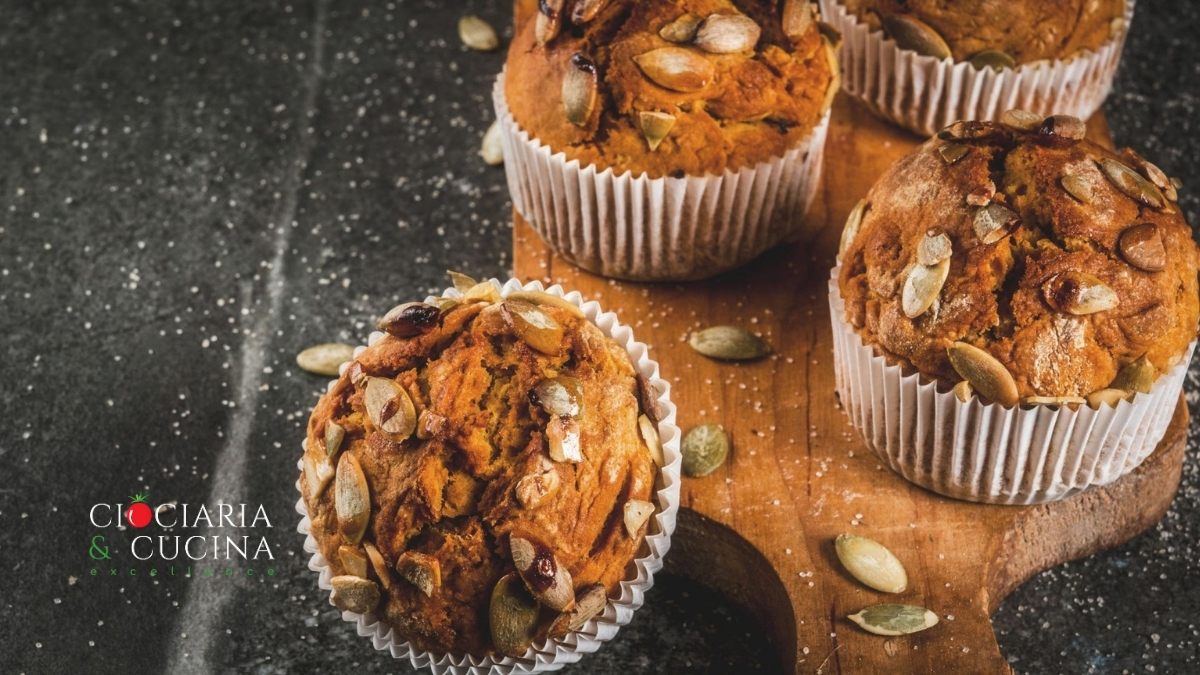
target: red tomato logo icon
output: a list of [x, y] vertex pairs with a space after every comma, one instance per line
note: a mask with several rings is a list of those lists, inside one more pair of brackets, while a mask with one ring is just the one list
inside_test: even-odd
[[127, 508], [125, 512], [125, 519], [133, 528], [145, 528], [152, 520], [152, 510], [146, 502], [147, 494], [138, 494], [131, 498], [132, 502]]

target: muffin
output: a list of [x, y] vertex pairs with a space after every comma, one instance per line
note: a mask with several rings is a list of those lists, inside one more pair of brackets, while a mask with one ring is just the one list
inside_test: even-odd
[[1066, 0], [1059, 2], [972, 0], [948, 3], [929, 0], [822, 0], [822, 10], [834, 27], [848, 35], [842, 54], [846, 89], [881, 115], [925, 136], [957, 119], [995, 120], [1004, 110], [1021, 107], [1044, 115], [1063, 112], [1086, 119], [1097, 109], [1109, 92], [1133, 9], [1133, 0]]
[[669, 0], [580, 2], [542, 2], [535, 18], [517, 27], [494, 97], [506, 140], [506, 169], [516, 208], [559, 253], [589, 270], [610, 276], [643, 279], [688, 279], [712, 275], [745, 262], [796, 232], [817, 184], [829, 105], [837, 88], [834, 52], [817, 21], [815, 5], [794, 0], [782, 4], [757, 0]]
[[[1004, 453], [1036, 452], [1042, 440], [1048, 452], [1098, 455], [1100, 463], [1066, 479], [1072, 486], [1110, 480], [1136, 466], [1158, 443], [1176, 403], [1200, 316], [1200, 293], [1197, 286], [1198, 252], [1189, 227], [1176, 203], [1178, 184], [1133, 150], [1111, 151], [1084, 139], [1085, 124], [1076, 118], [1009, 111], [1000, 122], [957, 122], [892, 166], [873, 187], [848, 220], [832, 295], [844, 399], [857, 395], [860, 418], [928, 420], [930, 433], [939, 436], [924, 453], [978, 452], [982, 455], [957, 458], [971, 468], [1005, 459]], [[1035, 485], [1031, 494], [1016, 461], [1001, 482], [1013, 492], [984, 496], [1022, 499], [1063, 485]], [[915, 440], [876, 434], [867, 440], [895, 464], [910, 461], [899, 448]], [[956, 416], [959, 408], [991, 417], [980, 438], [949, 431], [977, 421]], [[863, 390], [900, 384], [901, 374], [912, 376], [913, 394], [874, 392], [889, 403], [863, 396]], [[945, 412], [916, 393], [921, 383], [933, 383]], [[1081, 425], [1075, 419], [1123, 419], [1129, 424]], [[931, 456], [912, 472], [931, 471], [938, 458]], [[1077, 471], [1069, 457], [1056, 455], [1056, 464]], [[1161, 426], [1145, 428], [1146, 415], [1162, 417]], [[1033, 462], [1026, 470], [1045, 470], [1045, 463]], [[1062, 434], [1084, 434], [1068, 442]]]
[[[578, 304], [537, 289], [483, 282], [426, 303], [407, 303], [392, 310], [379, 322], [384, 333], [356, 356], [317, 404], [309, 420], [300, 484], [312, 545], [328, 569], [332, 604], [359, 617], [362, 634], [374, 628], [377, 637], [410, 649], [416, 666], [450, 655], [462, 664], [485, 665], [510, 657], [543, 664], [557, 656], [561, 638], [597, 617], [608, 623], [625, 623], [631, 610], [606, 611], [610, 599], [627, 597], [629, 584], [648, 586], [674, 522], [663, 512], [677, 497], [677, 439], [667, 449], [674, 455], [659, 485], [663, 453], [658, 428], [677, 438], [677, 429], [659, 416], [673, 409], [644, 375], [656, 366], [642, 356], [636, 370], [631, 358], [636, 342], [623, 346], [585, 316]], [[577, 635], [577, 644], [586, 642], [608, 638]]]

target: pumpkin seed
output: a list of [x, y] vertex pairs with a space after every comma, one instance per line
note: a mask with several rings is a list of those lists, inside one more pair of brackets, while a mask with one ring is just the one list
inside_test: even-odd
[[334, 477], [335, 473], [333, 466], [328, 459], [315, 457], [313, 453], [306, 452], [304, 458], [304, 475], [310, 499], [315, 500], [322, 494]]
[[502, 138], [499, 120], [492, 122], [482, 138], [479, 154], [485, 163], [490, 166], [497, 166], [503, 164], [504, 160]]
[[541, 291], [533, 290], [518, 290], [509, 293], [506, 299], [527, 302], [535, 305], [552, 307], [564, 310], [573, 316], [580, 319], [587, 319], [581, 307], [562, 297]]
[[414, 586], [422, 593], [428, 597], [432, 595], [442, 585], [442, 579], [439, 560], [434, 556], [413, 551], [405, 551], [398, 558], [396, 564], [396, 571], [401, 577]]
[[951, 58], [952, 52], [945, 40], [931, 27], [922, 21], [912, 16], [904, 14], [892, 14], [882, 17], [883, 27], [889, 37], [902, 49], [914, 51], [922, 55], [929, 56], [939, 59], [946, 59]]
[[413, 403], [405, 389], [391, 379], [378, 377], [368, 377], [363, 397], [363, 403], [368, 417], [374, 426], [397, 441], [407, 439], [414, 431], [417, 417]]
[[306, 348], [296, 356], [296, 362], [299, 367], [307, 372], [318, 375], [337, 378], [340, 365], [353, 359], [354, 346], [340, 343], [323, 343]]
[[1086, 134], [1086, 124], [1078, 118], [1070, 115], [1058, 114], [1046, 118], [1039, 127], [1035, 138], [1046, 145], [1063, 146], [1075, 143], [1083, 139]]
[[955, 143], [945, 143], [937, 147], [937, 151], [940, 157], [948, 164], [954, 164], [965, 156], [969, 150], [968, 146]]
[[826, 62], [831, 70], [831, 77], [824, 94], [820, 110], [823, 114], [830, 110], [841, 87], [841, 72], [837, 55], [837, 45], [825, 32], [826, 23], [818, 22], [821, 29], [821, 40]]
[[543, 457], [539, 457], [539, 464], [534, 473], [523, 476], [517, 483], [514, 489], [515, 496], [519, 504], [524, 508], [535, 509], [549, 498], [555, 494], [560, 484], [560, 479], [556, 467], [548, 460]]
[[572, 606], [575, 600], [571, 576], [567, 569], [559, 563], [550, 548], [543, 543], [527, 537], [511, 535], [509, 541], [513, 564], [528, 589], [540, 603], [553, 610], [562, 611]]
[[428, 331], [439, 324], [442, 316], [439, 307], [419, 302], [409, 302], [397, 306], [387, 312], [377, 323], [377, 328], [399, 338], [411, 337]]
[[965, 199], [967, 204], [980, 207], [987, 206], [992, 200], [995, 195], [995, 185], [990, 179], [985, 183], [975, 188], [968, 192]]
[[877, 591], [888, 593], [901, 593], [907, 589], [907, 574], [902, 564], [890, 550], [870, 538], [848, 534], [839, 534], [835, 541], [836, 554], [844, 567], [853, 577], [865, 585]]
[[1074, 271], [1067, 271], [1053, 275], [1042, 286], [1043, 295], [1047, 303], [1056, 310], [1074, 315], [1088, 315], [1115, 308], [1119, 303], [1119, 299], [1115, 291], [1095, 276], [1086, 273]]
[[479, 51], [491, 51], [499, 47], [499, 39], [494, 29], [486, 20], [474, 15], [467, 15], [460, 18], [458, 24], [458, 32], [463, 44], [472, 49]]
[[362, 578], [367, 578], [367, 560], [365, 556], [359, 548], [353, 546], [341, 545], [338, 550], [338, 556], [345, 574]]
[[568, 376], [559, 376], [554, 378], [544, 379], [537, 383], [530, 392], [530, 400], [552, 416], [569, 417], [579, 417], [581, 413], [582, 385], [578, 379]]
[[1019, 220], [1019, 216], [1013, 211], [1002, 204], [993, 202], [976, 210], [972, 223], [974, 232], [981, 242], [989, 245], [995, 243], [1009, 234], [1013, 225]]
[[1101, 158], [1098, 163], [1105, 176], [1124, 194], [1134, 200], [1145, 205], [1160, 209], [1165, 206], [1165, 198], [1157, 187], [1130, 168], [1122, 163], [1110, 158]]
[[1074, 198], [1083, 204], [1088, 205], [1092, 203], [1094, 194], [1094, 186], [1090, 177], [1085, 175], [1077, 174], [1068, 174], [1063, 176], [1060, 182], [1064, 190]]
[[382, 555], [372, 542], [364, 542], [363, 545], [368, 559], [378, 579], [381, 586], [385, 589], [390, 589], [392, 581], [390, 572]]
[[965, 342], [955, 342], [947, 350], [948, 359], [957, 373], [971, 384], [972, 388], [985, 398], [1005, 407], [1012, 407], [1018, 403], [1018, 390], [1014, 379], [1006, 367], [988, 352]]
[[1103, 405], [1116, 406], [1120, 401], [1128, 398], [1131, 393], [1122, 389], [1110, 388], [1107, 388], [1091, 392], [1086, 398], [1088, 405], [1094, 408], [1098, 408]]
[[469, 288], [463, 295], [462, 299], [464, 303], [484, 302], [482, 303], [492, 304], [500, 301], [500, 296], [495, 284], [489, 281], [482, 281]]
[[577, 126], [585, 126], [591, 118], [598, 98], [598, 78], [596, 66], [590, 59], [580, 53], [575, 53], [570, 59], [566, 72], [563, 77], [561, 93], [568, 121]]
[[838, 262], [840, 262], [842, 257], [857, 235], [859, 229], [864, 216], [870, 204], [864, 199], [860, 199], [849, 213], [842, 232], [839, 244], [838, 255]]
[[1139, 157], [1139, 167], [1145, 176], [1156, 186], [1163, 190], [1173, 187], [1172, 182], [1168, 176], [1156, 165], [1149, 161]]
[[576, 0], [573, 5], [571, 16], [572, 23], [576, 25], [582, 25], [591, 21], [603, 8], [607, 4], [608, 0]]
[[529, 593], [515, 573], [509, 573], [498, 581], [491, 594], [489, 608], [489, 627], [493, 645], [499, 653], [512, 657], [520, 657], [524, 655], [533, 641], [538, 620], [539, 608], [538, 604]]
[[764, 357], [769, 351], [769, 347], [761, 338], [740, 327], [722, 325], [708, 328], [692, 333], [689, 339], [689, 345], [697, 352], [710, 358], [722, 360], [750, 360]]
[[684, 93], [696, 92], [705, 88], [711, 81], [714, 76], [713, 64], [698, 53], [681, 47], [663, 47], [632, 57], [636, 64], [646, 77], [658, 85], [667, 89]]
[[660, 467], [664, 465], [665, 461], [660, 439], [655, 423], [651, 421], [649, 417], [644, 415], [639, 415], [638, 422], [641, 435], [645, 443], [656, 466]]
[[918, 246], [917, 255], [917, 263], [930, 266], [935, 265], [951, 257], [952, 253], [952, 243], [949, 237], [943, 232], [935, 230], [928, 230]]
[[998, 139], [1006, 135], [1002, 127], [990, 122], [974, 120], [964, 120], [952, 123], [938, 132], [937, 137], [942, 140], [957, 140], [978, 141]]
[[1039, 405], [1052, 406], [1075, 405], [1083, 404], [1087, 402], [1085, 398], [1076, 396], [1030, 396], [1022, 399], [1020, 403], [1037, 406]]
[[332, 589], [331, 596], [332, 603], [340, 610], [364, 614], [371, 612], [378, 604], [380, 600], [380, 593], [378, 585], [374, 582], [367, 579], [348, 575], [334, 576], [330, 581]]
[[639, 111], [638, 116], [638, 122], [639, 128], [647, 143], [651, 152], [655, 150], [665, 138], [676, 122], [676, 117], [670, 114], [656, 111]]
[[655, 386], [651, 383], [647, 377], [639, 373], [636, 378], [638, 389], [639, 400], [642, 410], [649, 419], [656, 424], [664, 418], [666, 414], [664, 409], [658, 400], [659, 394]]
[[702, 20], [698, 17], [691, 14], [685, 14], [662, 27], [659, 32], [660, 37], [670, 42], [679, 43], [686, 43], [691, 42]]
[[700, 25], [694, 38], [694, 45], [707, 52], [719, 54], [735, 53], [753, 49], [761, 34], [761, 29], [756, 22], [746, 16], [738, 14], [711, 14]]
[[911, 267], [905, 281], [902, 292], [902, 310], [908, 318], [914, 319], [925, 313], [937, 299], [948, 276], [950, 265], [950, 258], [945, 258], [938, 264], [929, 266], [918, 263]]
[[691, 428], [683, 438], [681, 448], [683, 473], [693, 477], [701, 477], [709, 475], [725, 462], [730, 448], [729, 440], [723, 428], [716, 424], [706, 424]]
[[562, 613], [554, 620], [549, 629], [549, 636], [555, 639], [560, 639], [570, 632], [581, 629], [594, 617], [602, 612], [606, 606], [608, 601], [606, 588], [601, 584], [593, 584], [582, 589], [576, 593], [576, 605], [570, 610]]
[[557, 354], [563, 346], [564, 331], [561, 325], [552, 317], [534, 304], [519, 300], [508, 300], [501, 304], [502, 317], [516, 336], [538, 352], [551, 355]]
[[1122, 389], [1130, 392], [1149, 393], [1158, 375], [1157, 369], [1145, 355], [1122, 367], [1113, 381], [1109, 384], [1109, 388]]
[[337, 455], [345, 436], [345, 431], [343, 427], [331, 420], [326, 422], [324, 433], [324, 442], [325, 458], [330, 461], [334, 460]]
[[1001, 114], [1000, 121], [1001, 123], [1011, 128], [1021, 131], [1033, 131], [1040, 127], [1044, 118], [1042, 115], [1021, 109], [1011, 109]]
[[553, 461], [578, 463], [583, 461], [581, 446], [580, 426], [575, 418], [554, 416], [550, 420], [546, 427], [545, 432], [548, 443], [548, 453]]
[[424, 409], [418, 416], [415, 432], [418, 439], [424, 440], [438, 436], [444, 431], [448, 421], [444, 416], [436, 413], [429, 409]]
[[781, 23], [784, 34], [791, 40], [797, 40], [807, 33], [816, 19], [816, 6], [807, 0], [784, 0]]
[[991, 68], [998, 71], [1015, 68], [1016, 64], [1015, 60], [1003, 51], [995, 50], [985, 50], [976, 54], [970, 58], [969, 63], [975, 68], [981, 70], [987, 68]]
[[935, 613], [922, 607], [896, 604], [881, 604], [866, 608], [847, 617], [869, 633], [885, 636], [897, 636], [911, 634], [925, 630], [937, 624], [939, 620]]
[[367, 483], [357, 458], [352, 454], [344, 453], [338, 461], [335, 482], [335, 508], [340, 532], [348, 543], [355, 544], [361, 540], [367, 526], [371, 510], [370, 495]]
[[539, 10], [537, 14], [535, 26], [535, 38], [538, 45], [544, 46], [556, 37], [561, 29], [561, 10], [565, 0], [539, 0], [538, 6]]
[[623, 513], [624, 524], [627, 532], [631, 538], [636, 538], [647, 521], [655, 509], [654, 504], [648, 501], [643, 500], [631, 499], [624, 504]]
[[1147, 222], [1131, 226], [1123, 231], [1119, 239], [1119, 249], [1124, 259], [1132, 265], [1142, 270], [1153, 272], [1162, 271], [1166, 266], [1166, 251], [1156, 224]]
[[461, 293], [465, 293], [479, 283], [470, 276], [454, 270], [447, 270], [447, 273], [452, 283], [453, 287]]
[[962, 380], [953, 387], [952, 392], [959, 402], [967, 403], [973, 396], [973, 391], [969, 382], [965, 380]]

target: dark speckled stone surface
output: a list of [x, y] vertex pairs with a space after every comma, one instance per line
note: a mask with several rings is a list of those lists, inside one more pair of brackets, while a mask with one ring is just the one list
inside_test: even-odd
[[[503, 56], [468, 52], [457, 42], [456, 19], [468, 10], [506, 26], [509, 6], [503, 2], [280, 1], [6, 2], [0, 12], [0, 479], [0, 672], [405, 672], [408, 666], [371, 650], [318, 594], [294, 528], [293, 464], [307, 411], [324, 383], [293, 366], [294, 353], [315, 341], [361, 341], [375, 316], [395, 302], [441, 287], [448, 266], [502, 277], [510, 265], [509, 209], [502, 171], [478, 161], [478, 141], [491, 116], [487, 93]], [[1014, 594], [996, 614], [1003, 648], [1018, 672], [1197, 672], [1200, 660], [1200, 464], [1194, 442], [1180, 495], [1163, 524], [1123, 547], [1041, 575]], [[1133, 145], [1190, 185], [1200, 183], [1200, 68], [1194, 54], [1200, 11], [1195, 3], [1141, 1], [1116, 90], [1107, 107], [1118, 142]], [[666, 576], [628, 629], [574, 672], [736, 672], [780, 669], [758, 628], [739, 610], [683, 581]], [[97, 529], [88, 522], [93, 503], [124, 503], [135, 491], [150, 492], [150, 502], [262, 504], [272, 523], [233, 531], [174, 530], [170, 533], [267, 537], [275, 560], [231, 565], [201, 560], [189, 579], [129, 558], [133, 530]], [[98, 532], [117, 553], [90, 576], [89, 543]], [[1182, 204], [1197, 223], [1197, 192], [1184, 190]]]

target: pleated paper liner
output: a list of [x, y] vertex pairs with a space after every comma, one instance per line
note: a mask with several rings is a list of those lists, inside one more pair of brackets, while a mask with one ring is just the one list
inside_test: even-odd
[[[647, 379], [658, 396], [657, 403], [664, 413], [658, 427], [665, 462], [656, 481], [654, 497], [656, 508], [638, 556], [628, 567], [628, 578], [620, 582], [618, 596], [610, 597], [606, 608], [583, 627], [559, 640], [545, 639], [535, 643], [521, 658], [443, 654], [422, 651], [400, 638], [395, 631], [376, 615], [342, 611], [342, 619], [356, 624], [358, 635], [368, 638], [376, 649], [388, 652], [393, 658], [407, 660], [416, 668], [428, 668], [436, 674], [531, 673], [556, 670], [599, 648], [631, 620], [634, 612], [641, 607], [668, 550], [680, 502], [681, 434], [676, 424], [676, 408], [670, 399], [670, 384], [660, 377], [657, 363], [649, 357], [647, 346], [635, 340], [630, 328], [619, 322], [615, 314], [603, 311], [595, 301], [584, 301], [578, 292], [566, 293], [557, 285], [545, 289], [537, 281], [522, 285], [514, 278], [502, 284], [493, 278], [492, 282], [504, 297], [517, 290], [542, 290], [580, 306], [588, 320], [626, 349], [636, 371]], [[306, 536], [304, 549], [312, 555], [307, 566], [319, 575], [318, 586], [329, 592], [334, 574], [312, 535], [300, 480], [295, 485], [302, 495], [295, 508], [301, 516], [298, 531]], [[459, 297], [457, 290], [447, 289], [442, 297]], [[373, 345], [384, 333], [374, 332], [368, 342]], [[355, 352], [355, 358], [366, 348], [359, 346]]]
[[844, 90], [864, 103], [877, 114], [925, 137], [958, 120], [997, 120], [1004, 111], [1017, 108], [1045, 115], [1068, 114], [1086, 120], [1100, 107], [1112, 87], [1136, 1], [1126, 0], [1124, 29], [1097, 50], [1086, 50], [1066, 59], [1025, 64], [1013, 69], [976, 68], [969, 63], [942, 60], [900, 48], [880, 30], [873, 30], [837, 0], [820, 0], [821, 17], [844, 36], [839, 54]]
[[1094, 485], [1108, 484], [1133, 470], [1153, 452], [1164, 435], [1176, 407], [1195, 342], [1172, 369], [1160, 376], [1149, 393], [1139, 393], [1113, 406], [1023, 405], [1011, 408], [984, 402], [977, 396], [961, 403], [948, 387], [915, 372], [908, 372], [877, 354], [846, 321], [838, 283], [840, 267], [833, 270], [829, 290], [837, 386], [841, 404], [866, 443], [888, 466], [911, 482], [944, 495], [969, 501], [1006, 504], [1032, 504], [1060, 500]]
[[499, 74], [493, 90], [493, 101], [503, 140], [506, 175], [514, 207], [553, 250], [580, 267], [603, 276], [639, 280], [688, 280], [708, 277], [738, 267], [776, 245], [797, 237], [819, 183], [829, 116], [828, 112], [808, 137], [781, 156], [755, 165], [717, 175], [654, 178], [585, 165], [553, 150], [520, 128], [508, 109], [504, 95], [504, 73]]

